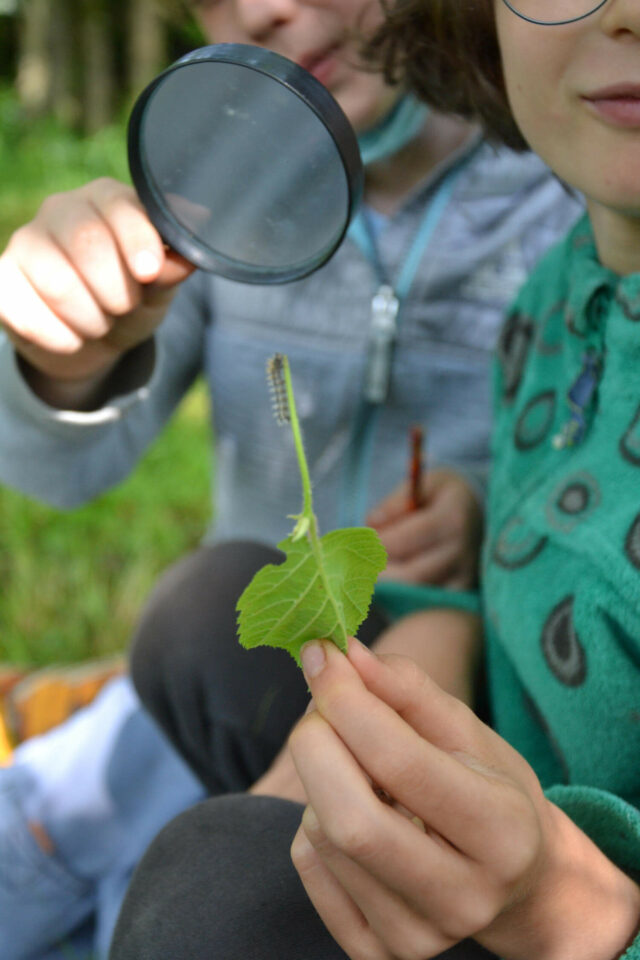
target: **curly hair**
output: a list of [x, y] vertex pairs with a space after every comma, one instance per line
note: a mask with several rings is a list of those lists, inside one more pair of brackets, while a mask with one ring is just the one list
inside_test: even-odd
[[508, 103], [503, 77], [493, 10], [493, 0], [396, 0], [392, 3], [382, 0], [385, 20], [364, 47], [367, 58], [380, 69], [389, 83], [402, 83], [434, 108], [480, 122], [490, 139], [520, 151], [529, 149], [514, 120]]

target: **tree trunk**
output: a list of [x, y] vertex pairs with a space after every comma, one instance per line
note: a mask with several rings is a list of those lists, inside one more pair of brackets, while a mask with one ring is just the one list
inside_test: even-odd
[[20, 43], [17, 77], [17, 89], [20, 101], [29, 115], [36, 116], [50, 112], [64, 123], [75, 123], [78, 117], [78, 99], [74, 92], [73, 47], [73, 0], [25, 0], [22, 6], [19, 35]]
[[166, 25], [156, 0], [130, 0], [129, 7], [128, 42], [128, 84], [131, 95], [135, 97], [166, 65], [167, 52]]
[[115, 70], [113, 37], [114, 33], [113, 23], [104, 0], [85, 0], [82, 21], [81, 39], [82, 47], [83, 87], [82, 107], [83, 129], [86, 133], [93, 133], [113, 120], [115, 97]]
[[49, 0], [25, 0], [20, 21], [19, 38], [20, 45], [16, 83], [20, 102], [31, 116], [45, 113], [51, 105], [51, 92], [52, 70], [50, 41], [51, 11]]
[[77, 22], [77, 6], [74, 0], [49, 0], [51, 11], [50, 29], [51, 73], [51, 110], [58, 120], [67, 125], [75, 125], [79, 124], [81, 107], [78, 92], [78, 81], [75, 56], [76, 42], [74, 28]]
[[158, 0], [21, 0], [17, 89], [22, 105], [32, 117], [52, 112], [61, 121], [92, 133], [113, 119], [123, 94], [132, 99], [167, 64], [168, 24]]

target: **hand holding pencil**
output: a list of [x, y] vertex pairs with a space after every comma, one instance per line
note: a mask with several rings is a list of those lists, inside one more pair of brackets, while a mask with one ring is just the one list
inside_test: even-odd
[[421, 425], [413, 425], [410, 429], [409, 487], [408, 511], [416, 511], [423, 503], [423, 493], [422, 488], [423, 476], [426, 472], [423, 457], [423, 447], [424, 431]]
[[425, 438], [426, 430], [418, 424], [409, 427], [409, 444], [407, 478], [368, 515], [366, 522], [377, 530], [388, 553], [389, 563], [382, 577], [409, 583], [430, 584], [455, 589], [469, 589], [477, 582], [483, 511], [476, 492], [462, 475], [448, 468], [426, 468]]

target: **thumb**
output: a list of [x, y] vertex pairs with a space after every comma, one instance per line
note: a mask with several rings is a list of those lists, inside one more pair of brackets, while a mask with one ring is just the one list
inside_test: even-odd
[[153, 309], [166, 309], [174, 295], [176, 288], [194, 272], [196, 267], [176, 252], [166, 247], [162, 263], [156, 275], [144, 285], [144, 305]]
[[166, 247], [164, 261], [160, 270], [152, 284], [157, 288], [168, 289], [181, 283], [195, 271], [196, 267], [175, 251]]

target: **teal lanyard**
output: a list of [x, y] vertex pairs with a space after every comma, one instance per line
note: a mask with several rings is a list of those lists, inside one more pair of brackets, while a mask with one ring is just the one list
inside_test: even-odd
[[[398, 298], [402, 300], [407, 296], [412, 285], [423, 255], [451, 197], [455, 181], [461, 170], [459, 164], [446, 175], [426, 211], [393, 287]], [[376, 243], [366, 214], [360, 209], [349, 227], [348, 235], [354, 241], [368, 261], [374, 266], [379, 281], [388, 282], [385, 270], [381, 263]]]
[[402, 306], [408, 295], [425, 252], [450, 200], [457, 179], [475, 151], [473, 150], [448, 171], [439, 185], [431, 202], [428, 206], [395, 281], [391, 282], [380, 258], [374, 235], [365, 212], [360, 210], [350, 225], [348, 236], [358, 247], [374, 269], [379, 286], [372, 300], [368, 356], [364, 387], [364, 396], [367, 401], [374, 404], [384, 403], [388, 395], [394, 346], [397, 338]]
[[365, 167], [391, 156], [416, 137], [424, 126], [430, 109], [413, 95], [402, 96], [388, 114], [372, 129], [360, 132], [358, 136], [358, 144], [362, 160]]
[[347, 454], [339, 505], [339, 526], [349, 526], [362, 523], [366, 514], [368, 486], [374, 451], [374, 430], [377, 417], [388, 396], [395, 343], [398, 335], [401, 308], [409, 293], [422, 259], [451, 198], [457, 179], [480, 147], [479, 142], [445, 174], [427, 208], [393, 286], [390, 282], [380, 258], [373, 231], [364, 212], [359, 211], [350, 226], [348, 235], [373, 267], [379, 286], [372, 300], [368, 352], [364, 381], [362, 401], [353, 422], [351, 440]]

